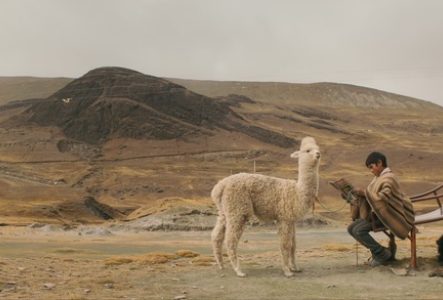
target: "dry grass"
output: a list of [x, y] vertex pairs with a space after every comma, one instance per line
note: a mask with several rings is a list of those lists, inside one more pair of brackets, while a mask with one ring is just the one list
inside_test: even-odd
[[355, 250], [355, 245], [343, 244], [326, 244], [321, 247], [326, 251], [343, 252], [350, 252]]
[[105, 259], [104, 264], [108, 266], [125, 264], [134, 263], [142, 265], [150, 265], [163, 264], [175, 260], [179, 258], [179, 256], [175, 254], [167, 253], [154, 252], [135, 256], [117, 256]]
[[198, 253], [190, 250], [177, 250], [174, 254], [170, 253], [154, 252], [141, 255], [129, 256], [116, 256], [105, 259], [104, 264], [107, 266], [113, 266], [133, 263], [141, 265], [152, 265], [163, 264], [183, 258], [186, 259], [191, 259], [192, 257], [191, 263], [198, 265], [208, 265], [214, 261], [213, 257], [206, 256], [202, 256]]
[[181, 207], [199, 207], [203, 208], [207, 207], [211, 204], [208, 200], [190, 199], [183, 198], [177, 197], [167, 198], [159, 199], [152, 201], [147, 205], [145, 205], [137, 209], [127, 216], [126, 220], [132, 220], [140, 218], [146, 216], [162, 212], [167, 211], [174, 208]]
[[193, 265], [202, 266], [210, 266], [214, 264], [215, 262], [214, 258], [211, 256], [198, 256], [191, 260], [191, 262]]
[[177, 252], [176, 250], [176, 255], [181, 256], [179, 257], [191, 258], [199, 256], [200, 254], [196, 252], [194, 252], [190, 250], [178, 250]]
[[104, 264], [108, 266], [113, 266], [117, 265], [128, 264], [134, 262], [134, 260], [133, 258], [125, 257], [111, 257], [113, 258], [109, 258], [104, 261]]

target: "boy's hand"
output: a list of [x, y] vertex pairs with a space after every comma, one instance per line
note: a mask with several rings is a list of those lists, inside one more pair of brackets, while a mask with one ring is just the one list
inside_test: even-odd
[[359, 188], [354, 188], [352, 191], [352, 193], [353, 195], [362, 197], [365, 196], [365, 193], [363, 189]]

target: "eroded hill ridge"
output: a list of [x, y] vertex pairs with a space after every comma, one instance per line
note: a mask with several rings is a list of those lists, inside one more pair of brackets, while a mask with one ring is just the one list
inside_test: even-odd
[[265, 142], [271, 141], [281, 147], [289, 147], [294, 145], [294, 140], [279, 133], [252, 125], [247, 122], [230, 108], [232, 104], [241, 101], [253, 101], [244, 97], [230, 96], [223, 99], [216, 99], [195, 93], [182, 86], [160, 78], [143, 74], [139, 72], [123, 68], [113, 67], [105, 67], [92, 70], [81, 77], [73, 81], [47, 98], [20, 103], [31, 106], [14, 121], [19, 124], [37, 124], [43, 126], [55, 126], [61, 128], [68, 138], [92, 144], [99, 144], [113, 138], [124, 137], [138, 139], [142, 138], [153, 139], [171, 139], [199, 135], [213, 135], [215, 130], [237, 131]]

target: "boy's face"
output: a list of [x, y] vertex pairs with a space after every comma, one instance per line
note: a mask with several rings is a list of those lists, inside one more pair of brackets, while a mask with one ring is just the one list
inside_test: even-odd
[[382, 162], [380, 160], [376, 163], [373, 163], [368, 166], [368, 169], [370, 169], [371, 173], [377, 177], [379, 176], [384, 169]]

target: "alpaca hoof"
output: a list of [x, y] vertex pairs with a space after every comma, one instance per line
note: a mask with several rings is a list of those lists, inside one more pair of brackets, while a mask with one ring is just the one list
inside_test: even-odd
[[296, 276], [294, 275], [296, 274], [290, 271], [284, 271], [284, 276], [289, 278], [290, 277]]
[[303, 272], [303, 270], [297, 267], [292, 267], [291, 266], [290, 271], [295, 273], [299, 273]]
[[240, 271], [236, 271], [237, 276], [240, 277], [246, 277], [246, 274]]

